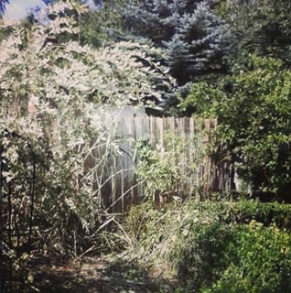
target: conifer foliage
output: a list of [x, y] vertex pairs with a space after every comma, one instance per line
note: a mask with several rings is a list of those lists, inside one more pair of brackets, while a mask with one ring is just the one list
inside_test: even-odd
[[178, 80], [180, 84], [184, 84], [198, 75], [224, 71], [224, 62], [224, 57], [229, 50], [230, 37], [228, 31], [228, 26], [213, 10], [213, 1], [187, 0], [158, 0], [142, 1], [138, 4], [135, 0], [131, 0], [124, 12], [126, 26], [131, 33], [148, 38], [153, 41], [156, 45], [163, 47], [169, 54], [170, 58], [165, 61], [171, 68], [171, 74]]

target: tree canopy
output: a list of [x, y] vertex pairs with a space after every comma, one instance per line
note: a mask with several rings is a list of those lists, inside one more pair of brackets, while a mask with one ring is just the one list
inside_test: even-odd
[[271, 196], [275, 194], [282, 199], [287, 200], [291, 184], [291, 175], [289, 167], [291, 163], [291, 127], [290, 123], [291, 107], [291, 71], [284, 68], [282, 61], [268, 57], [259, 57], [252, 55], [249, 59], [248, 67], [239, 67], [236, 74], [224, 78], [216, 88], [206, 83], [194, 84], [191, 93], [181, 107], [195, 107], [191, 110], [201, 117], [218, 117], [217, 142], [226, 144], [224, 150], [220, 155], [218, 149], [216, 154], [218, 160], [225, 158], [235, 163], [238, 174], [251, 184], [256, 195], [263, 194]]
[[226, 63], [224, 57], [228, 54], [230, 46], [230, 38], [228, 26], [224, 20], [216, 14], [211, 5], [211, 1], [184, 0], [178, 1], [163, 0], [137, 1], [131, 0], [126, 6], [124, 10], [124, 15], [126, 27], [128, 31], [140, 37], [145, 37], [149, 39], [157, 45], [167, 51], [169, 55], [169, 60], [162, 60], [171, 67], [171, 74], [177, 79], [180, 85], [195, 79], [199, 75], [224, 72]]

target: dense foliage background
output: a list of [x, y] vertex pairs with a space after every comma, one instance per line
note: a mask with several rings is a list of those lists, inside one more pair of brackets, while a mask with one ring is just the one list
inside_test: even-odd
[[[29, 12], [27, 18], [17, 21], [5, 19], [5, 7], [14, 0], [0, 1], [0, 79], [0, 124], [1, 190], [3, 197], [3, 211], [8, 213], [7, 230], [14, 228], [17, 233], [16, 241], [2, 242], [5, 265], [13, 262], [16, 292], [25, 283], [28, 293], [33, 291], [33, 272], [28, 265], [39, 255], [62, 255], [79, 259], [88, 252], [126, 250], [128, 257], [150, 270], [163, 265], [164, 272], [178, 279], [175, 292], [287, 292], [291, 291], [290, 214], [291, 162], [291, 2], [287, 0], [166, 0], [44, 1], [47, 7], [43, 10], [36, 7]], [[158, 190], [174, 202], [163, 208], [147, 203], [133, 208], [123, 217], [107, 214], [99, 192], [103, 186], [103, 175], [108, 173], [105, 162], [112, 161], [120, 150], [113, 134], [115, 123], [104, 119], [109, 107], [136, 106], [161, 116], [192, 116], [198, 118], [216, 118], [218, 123], [213, 144], [209, 146], [208, 153], [216, 164], [227, 162], [239, 178], [241, 187], [230, 194], [208, 195], [214, 200], [202, 202], [198, 188], [195, 198], [185, 203], [173, 190], [173, 181], [177, 186], [185, 180], [171, 163], [170, 152], [163, 157], [146, 145], [141, 145], [140, 161], [136, 171], [137, 178], [144, 181], [148, 199]], [[246, 198], [257, 198], [268, 203], [245, 201]], [[104, 151], [96, 157], [96, 147]]]

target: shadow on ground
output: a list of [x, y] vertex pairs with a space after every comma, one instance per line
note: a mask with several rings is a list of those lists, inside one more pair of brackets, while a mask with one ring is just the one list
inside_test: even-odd
[[106, 261], [101, 259], [87, 258], [81, 262], [76, 263], [72, 261], [68, 261], [62, 264], [55, 264], [51, 265], [47, 264], [40, 266], [35, 274], [35, 286], [39, 289], [41, 293], [93, 293], [98, 292], [102, 293], [127, 292], [133, 293], [160, 292], [174, 292], [174, 284], [159, 277], [150, 276], [147, 271], [143, 269], [135, 263], [131, 263], [124, 260]]

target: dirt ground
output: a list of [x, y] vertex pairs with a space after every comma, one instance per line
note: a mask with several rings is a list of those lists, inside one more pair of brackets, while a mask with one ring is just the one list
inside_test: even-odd
[[125, 292], [132, 293], [155, 292], [177, 292], [174, 288], [174, 282], [161, 278], [161, 273], [149, 273], [135, 264], [121, 259], [99, 258], [91, 258], [87, 257], [81, 261], [68, 261], [48, 262], [38, 266], [35, 275], [35, 285], [39, 288], [41, 293], [97, 293]]

